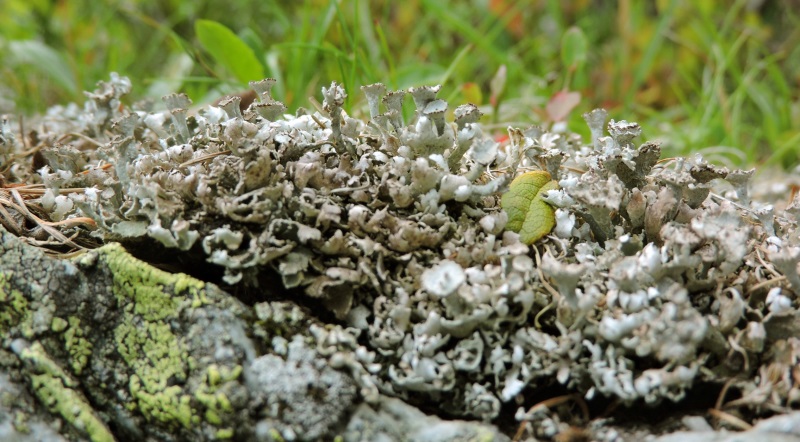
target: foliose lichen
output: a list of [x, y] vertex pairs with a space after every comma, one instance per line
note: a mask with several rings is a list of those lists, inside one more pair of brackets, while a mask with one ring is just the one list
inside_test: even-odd
[[[711, 166], [701, 157], [662, 159], [658, 142], [636, 143], [643, 130], [636, 123], [609, 121], [601, 109], [585, 115], [593, 140], [537, 128], [508, 128], [509, 141], [501, 143], [482, 131], [476, 106], [457, 107], [451, 123], [446, 102], [436, 98], [439, 87], [412, 88], [415, 116], [404, 122], [401, 104], [405, 91], [388, 91], [380, 84], [365, 87], [370, 119], [351, 118], [342, 108], [346, 91], [336, 83], [323, 90], [323, 110], [289, 115], [269, 94], [271, 79], [253, 86], [263, 100], [242, 112], [234, 102], [196, 109], [182, 96], [167, 98], [169, 111], [153, 112], [118, 105], [115, 101], [130, 85], [114, 77], [89, 96], [96, 120], [84, 121], [67, 107], [53, 124], [65, 131], [83, 133], [102, 147], [78, 153], [63, 148], [58, 152], [82, 165], [113, 164], [79, 171], [62, 170], [55, 160], [33, 174], [16, 171], [22, 179], [40, 180], [50, 189], [84, 189], [66, 195], [73, 205], [52, 203], [58, 218], [90, 217], [98, 224], [92, 237], [131, 244], [156, 243], [173, 250], [203, 252], [205, 261], [223, 269], [225, 284], [261, 288], [271, 273], [283, 287], [263, 290], [261, 302], [289, 292], [332, 315], [345, 327], [313, 330], [315, 342], [335, 367], [349, 370], [364, 398], [377, 398], [377, 392], [413, 401], [435, 401], [449, 415], [492, 420], [506, 403], [524, 400], [524, 392], [556, 384], [588, 398], [604, 395], [625, 403], [679, 401], [700, 378], [722, 384], [736, 374], [775, 370], [780, 376], [762, 376], [759, 384], [736, 380], [746, 406], [794, 404], [798, 399], [795, 386], [785, 378], [798, 355], [784, 315], [797, 301], [797, 213], [754, 203], [748, 184], [753, 172]], [[121, 281], [115, 292], [132, 304], [124, 314], [137, 317], [139, 328], [118, 331], [122, 354], [142, 365], [132, 378], [134, 404], [154, 419], [182, 426], [204, 419], [188, 407], [187, 393], [166, 385], [165, 375], [181, 380], [194, 362], [184, 354], [181, 338], [170, 331], [167, 320], [186, 299], [200, 299], [189, 285], [174, 299], [157, 298], [149, 276], [148, 290], [133, 289]], [[508, 227], [518, 221], [500, 208], [500, 198], [514, 178], [534, 170], [548, 173], [556, 183], [539, 199], [553, 210], [555, 227], [533, 244]], [[204, 398], [207, 420], [217, 421], [225, 403]], [[288, 354], [292, 340], [270, 340], [277, 354]], [[765, 352], [766, 343], [786, 349], [784, 353]], [[143, 345], [156, 336], [160, 351]]]

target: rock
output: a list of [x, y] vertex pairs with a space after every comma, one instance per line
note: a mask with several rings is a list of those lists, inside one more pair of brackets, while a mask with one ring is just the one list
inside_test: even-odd
[[344, 430], [343, 437], [344, 441], [352, 442], [365, 441], [385, 442], [394, 441], [425, 442], [510, 441], [509, 437], [499, 432], [496, 427], [477, 422], [459, 421], [446, 421], [434, 416], [427, 416], [418, 409], [409, 405], [398, 399], [383, 397], [379, 403], [374, 405], [362, 404], [358, 407]]
[[95, 441], [112, 440], [111, 426], [121, 438], [173, 440], [223, 438], [253, 431], [240, 411], [248, 405], [249, 395], [240, 378], [243, 369], [255, 356], [254, 344], [247, 336], [246, 307], [217, 288], [181, 274], [173, 275], [154, 268], [130, 256], [118, 244], [111, 244], [72, 260], [50, 259], [38, 250], [24, 245], [2, 230], [1, 291], [11, 302], [2, 304], [2, 315], [12, 319], [3, 322], [3, 348], [13, 350], [18, 364], [4, 364], [3, 368], [16, 377], [22, 378], [44, 407], [68, 425], [68, 433]]
[[331, 369], [325, 358], [321, 358], [311, 349], [306, 347], [301, 336], [297, 335], [289, 344], [286, 359], [275, 355], [264, 355], [255, 359], [245, 373], [246, 382], [260, 419], [256, 425], [256, 440], [263, 441], [272, 440], [271, 433], [277, 430], [285, 439], [318, 440], [329, 434], [330, 429], [346, 419], [352, 405], [358, 397], [356, 384], [347, 374]]
[[[46, 411], [39, 409], [34, 398], [28, 393], [25, 385], [21, 382], [12, 380], [8, 373], [0, 373], [0, 440], [11, 442], [67, 442], [66, 438], [59, 434], [60, 421], [51, 419]], [[9, 357], [8, 353], [2, 352], [3, 358]]]
[[760, 421], [750, 430], [742, 432], [714, 431], [686, 432], [677, 432], [656, 438], [653, 442], [800, 442], [800, 412], [794, 412], [789, 414], [776, 416]]
[[[260, 303], [255, 312], [215, 286], [181, 274], [168, 274], [130, 256], [117, 244], [111, 244], [71, 260], [48, 259], [41, 251], [24, 244], [0, 227], [0, 272], [2, 276], [0, 312], [3, 328], [0, 364], [0, 435], [4, 441], [120, 440], [322, 440], [333, 437], [339, 428], [358, 428], [358, 422], [370, 422], [397, 437], [410, 433], [417, 440], [455, 440], [460, 437], [495, 435], [505, 440], [492, 426], [460, 421], [448, 422], [428, 416], [399, 400], [381, 397], [379, 412], [366, 418], [364, 410], [351, 415], [356, 404], [362, 401], [357, 384], [349, 373], [332, 368], [327, 358], [316, 351], [309, 328], [315, 321], [285, 303]], [[272, 349], [263, 354], [264, 342], [272, 342]]]

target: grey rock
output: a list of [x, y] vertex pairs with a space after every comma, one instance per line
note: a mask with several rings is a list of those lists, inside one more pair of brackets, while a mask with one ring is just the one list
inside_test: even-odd
[[716, 442], [800, 442], [800, 412], [795, 412], [784, 415], [779, 415], [760, 421], [750, 430], [741, 432], [713, 431], [678, 432], [656, 438], [653, 442], [678, 442], [682, 441], [695, 442], [707, 441]]
[[458, 421], [446, 421], [433, 416], [427, 416], [418, 409], [407, 404], [397, 399], [384, 397], [375, 405], [363, 404], [358, 407], [344, 430], [343, 437], [345, 441], [356, 442], [364, 441], [387, 442], [443, 442], [492, 441], [502, 442], [511, 440], [494, 426], [476, 422]]
[[37, 413], [36, 401], [27, 391], [26, 387], [22, 383], [12, 380], [7, 373], [0, 372], [0, 440], [11, 442], [67, 442], [66, 438], [59, 433], [59, 422], [51, 420], [46, 413]]
[[286, 359], [273, 355], [264, 355], [255, 359], [245, 372], [246, 384], [251, 391], [253, 411], [261, 418], [257, 424], [256, 440], [272, 440], [270, 430], [275, 429], [287, 440], [317, 440], [329, 434], [331, 428], [346, 420], [351, 407], [358, 397], [356, 385], [352, 378], [343, 373], [332, 369], [324, 358], [319, 358], [317, 353], [303, 345], [303, 338], [298, 335], [289, 344]]

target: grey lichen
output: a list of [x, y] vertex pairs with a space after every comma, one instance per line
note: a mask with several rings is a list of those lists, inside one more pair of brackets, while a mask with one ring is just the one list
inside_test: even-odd
[[[118, 244], [111, 244], [73, 260], [55, 260], [24, 244], [0, 228], [1, 254], [0, 307], [5, 321], [0, 339], [0, 386], [6, 373], [28, 386], [39, 405], [22, 395], [12, 407], [0, 403], [0, 411], [9, 410], [36, 424], [36, 435], [45, 435], [50, 427], [39, 428], [41, 414], [50, 411], [52, 424], [71, 440], [112, 441], [122, 439], [153, 440], [254, 440], [265, 422], [286, 440], [315, 440], [332, 435], [350, 413], [349, 405], [359, 397], [356, 383], [350, 373], [334, 369], [326, 358], [347, 349], [355, 364], [367, 363], [368, 355], [350, 332], [339, 327], [327, 330], [335, 339], [321, 335], [304, 335], [309, 328], [323, 328], [305, 313], [277, 302], [256, 305], [254, 322], [248, 308], [217, 288], [182, 274], [172, 275], [152, 267], [128, 255]], [[264, 354], [250, 336], [274, 345]], [[6, 439], [16, 441], [16, 432]]]
[[[402, 116], [403, 91], [388, 91], [380, 84], [364, 87], [370, 122], [350, 118], [343, 109], [346, 92], [336, 83], [323, 90], [323, 112], [283, 115], [270, 93], [271, 79], [253, 85], [262, 102], [241, 114], [235, 101], [182, 114], [187, 104], [172, 96], [170, 112], [160, 114], [116, 106], [88, 123], [68, 112], [54, 124], [62, 130], [84, 133], [103, 147], [85, 153], [86, 159], [51, 164], [24, 179], [41, 181], [50, 190], [46, 204], [58, 218], [91, 217], [98, 225], [92, 236], [105, 242], [116, 240], [135, 247], [156, 242], [169, 249], [201, 253], [202, 260], [225, 271], [221, 281], [258, 293], [260, 302], [279, 296], [299, 297], [342, 323], [334, 328], [313, 327], [318, 352], [330, 356], [330, 363], [350, 374], [361, 397], [374, 402], [383, 394], [413, 401], [438, 403], [443, 414], [492, 420], [506, 404], [525, 401], [525, 391], [557, 385], [589, 398], [602, 395], [630, 404], [681, 400], [701, 377], [722, 384], [738, 373], [753, 374], [796, 357], [769, 353], [769, 345], [793, 346], [785, 332], [797, 289], [797, 219], [780, 208], [753, 205], [748, 185], [751, 172], [719, 168], [698, 157], [662, 160], [658, 143], [636, 143], [643, 130], [636, 123], [605, 121], [607, 114], [600, 110], [585, 115], [593, 136], [588, 144], [573, 134], [509, 128], [509, 143], [499, 143], [483, 132], [475, 106], [458, 107], [450, 123], [447, 103], [436, 98], [439, 87], [412, 88], [416, 114], [407, 125]], [[555, 210], [556, 228], [531, 247], [505, 228], [508, 218], [498, 201], [514, 176], [533, 169], [548, 171], [559, 186], [543, 197]], [[781, 408], [798, 399], [792, 386], [733, 381], [757, 410], [758, 400]], [[265, 426], [290, 436], [303, 426], [278, 422], [275, 403], [262, 399]], [[290, 361], [296, 340], [278, 336], [267, 344], [275, 353], [261, 360]], [[112, 81], [90, 97], [98, 108], [127, 90], [124, 82]], [[115, 166], [83, 174], [55, 169], [60, 164], [95, 164], [102, 159]], [[30, 323], [22, 312], [7, 307], [11, 294], [3, 297], [1, 324]], [[144, 396], [150, 386], [141, 381], [134, 400], [181, 401], [184, 393], [155, 398]], [[182, 427], [185, 417], [157, 413], [151, 415]], [[171, 370], [177, 380], [187, 380], [187, 363]], [[124, 347], [129, 357], [144, 350], [141, 343]], [[57, 201], [59, 188], [83, 188]], [[141, 318], [155, 328], [163, 328], [163, 318]], [[143, 338], [141, 331], [127, 330], [133, 341]], [[77, 153], [61, 148], [60, 154], [77, 158]], [[757, 245], [771, 237], [766, 253]], [[178, 338], [174, 352], [186, 351]], [[270, 112], [257, 107], [273, 102]], [[154, 359], [148, 370], [161, 370]]]
[[265, 355], [255, 359], [245, 372], [246, 384], [253, 394], [253, 403], [260, 411], [260, 419], [256, 426], [256, 438], [266, 439], [261, 434], [273, 429], [277, 431], [287, 440], [317, 440], [329, 434], [330, 429], [345, 419], [357, 395], [357, 389], [354, 381], [346, 374], [329, 368], [326, 360], [319, 358], [316, 352], [306, 347], [301, 336], [296, 336], [288, 345], [285, 358], [275, 355]]

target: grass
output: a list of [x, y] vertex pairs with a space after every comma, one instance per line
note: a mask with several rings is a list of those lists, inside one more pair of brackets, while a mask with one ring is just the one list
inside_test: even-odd
[[[547, 103], [561, 90], [579, 91], [581, 99], [565, 120], [572, 131], [588, 133], [579, 115], [596, 107], [606, 107], [613, 118], [640, 121], [648, 139], [663, 139], [667, 155], [702, 153], [718, 161], [739, 165], [769, 164], [795, 167], [800, 146], [800, 19], [789, 2], [767, 2], [753, 11], [746, 0], [694, 2], [676, 0], [603, 2], [583, 0], [578, 2], [491, 0], [470, 3], [411, 0], [401, 6], [393, 2], [310, 0], [304, 2], [245, 0], [223, 9], [208, 0], [194, 2], [142, 0], [123, 2], [6, 0], [0, 22], [0, 112], [26, 114], [40, 113], [53, 104], [83, 100], [82, 93], [113, 71], [129, 76], [135, 85], [132, 100], [154, 98], [179, 89], [198, 102], [210, 102], [224, 94], [246, 88], [246, 80], [261, 74], [279, 79], [274, 95], [292, 110], [307, 105], [309, 95], [320, 99], [320, 87], [338, 80], [348, 89], [347, 110], [359, 114], [366, 108], [359, 86], [379, 81], [394, 89], [439, 83], [452, 108], [471, 100], [496, 113], [483, 121], [519, 125], [553, 123]], [[577, 62], [561, 48], [573, 48], [564, 36], [577, 31], [586, 39], [586, 59]], [[218, 32], [208, 35], [208, 23], [232, 30], [227, 37]]]

